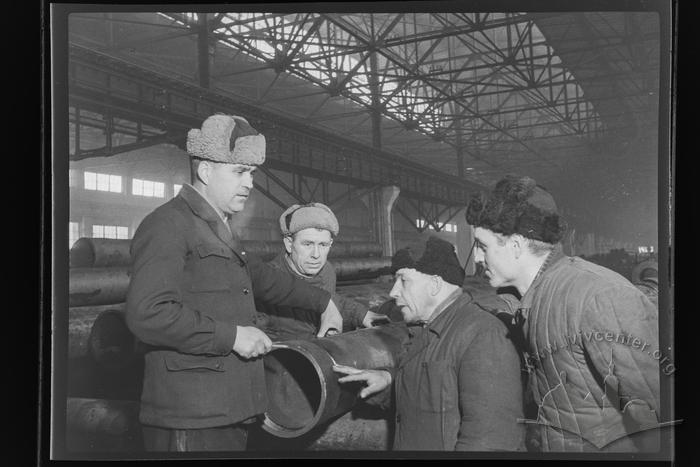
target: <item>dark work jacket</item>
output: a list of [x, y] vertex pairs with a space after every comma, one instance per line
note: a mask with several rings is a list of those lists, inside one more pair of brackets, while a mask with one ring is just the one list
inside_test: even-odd
[[409, 326], [410, 337], [397, 369], [391, 371], [394, 383], [396, 411], [396, 422], [394, 450], [486, 451], [499, 450], [513, 451], [524, 450], [524, 424], [517, 422], [523, 415], [519, 356], [511, 341], [506, 337], [507, 328], [500, 320], [478, 306], [468, 293], [462, 293], [429, 324]]
[[268, 302], [310, 308], [321, 314], [331, 298], [328, 293], [273, 269], [246, 253], [210, 204], [191, 186], [185, 185], [177, 196], [148, 215], [139, 226], [131, 243], [132, 269], [126, 307], [126, 321], [131, 331], [150, 348], [146, 354], [140, 416], [141, 423], [172, 428], [206, 428], [236, 423], [266, 411], [267, 400], [262, 359], [245, 360], [232, 352], [237, 326], [255, 326], [254, 296]]
[[[315, 339], [320, 325], [320, 315], [311, 310], [295, 307], [275, 305], [256, 300], [256, 307], [259, 312], [257, 321], [259, 325], [273, 340], [304, 339]], [[266, 263], [274, 268], [333, 294], [333, 299], [343, 319], [343, 332], [359, 328], [368, 310], [360, 304], [354, 301], [335, 294], [336, 282], [335, 267], [328, 261], [314, 277], [303, 276], [294, 271], [288, 262], [286, 253], [284, 251]]]
[[529, 388], [538, 407], [538, 424], [531, 427], [538, 429], [540, 449], [544, 451], [623, 451], [654, 450], [658, 430], [636, 433], [637, 427], [656, 423], [659, 418], [659, 359], [653, 356], [658, 350], [658, 313], [656, 307], [633, 285], [618, 273], [576, 257], [567, 257], [558, 246], [550, 255], [519, 304], [524, 318], [523, 328], [531, 371]]

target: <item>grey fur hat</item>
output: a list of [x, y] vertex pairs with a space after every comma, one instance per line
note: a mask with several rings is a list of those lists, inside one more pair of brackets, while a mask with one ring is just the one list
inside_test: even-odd
[[225, 163], [251, 165], [261, 165], [265, 159], [265, 137], [257, 132], [244, 117], [221, 114], [216, 114], [207, 118], [202, 124], [201, 129], [191, 129], [187, 136], [187, 152], [191, 157]]

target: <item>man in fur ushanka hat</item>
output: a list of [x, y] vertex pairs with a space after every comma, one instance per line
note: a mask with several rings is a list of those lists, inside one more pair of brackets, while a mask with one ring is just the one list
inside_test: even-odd
[[524, 426], [517, 420], [523, 417], [520, 359], [504, 324], [490, 313], [482, 309], [462, 287], [465, 277], [452, 244], [436, 237], [430, 237], [423, 254], [416, 262], [406, 253], [396, 257], [396, 280], [390, 294], [400, 308], [409, 330], [409, 336], [395, 368], [383, 370], [364, 370], [336, 364], [334, 371], [346, 375], [338, 379], [340, 383], [363, 382], [360, 396], [370, 403], [390, 408], [393, 394], [394, 406], [396, 411], [393, 448], [397, 450], [468, 451], [515, 451], [524, 449]]
[[[334, 294], [336, 290], [336, 272], [332, 263], [328, 262], [328, 256], [334, 241], [340, 231], [338, 220], [330, 208], [323, 203], [311, 202], [303, 205], [295, 204], [284, 211], [279, 218], [279, 223], [284, 249], [275, 257], [268, 261], [269, 265]], [[258, 322], [265, 332], [276, 340], [305, 339], [314, 338], [319, 331], [319, 319], [318, 315], [304, 309], [258, 303], [257, 307], [259, 314]], [[343, 328], [329, 331], [340, 332], [373, 326], [374, 321], [385, 317], [369, 310], [360, 303], [338, 295], [334, 297], [343, 318]]]
[[530, 177], [508, 176], [497, 183], [491, 193], [475, 197], [466, 209], [466, 221], [475, 227], [475, 261], [483, 264], [492, 287], [514, 286], [521, 296], [519, 301], [513, 297], [506, 302], [513, 317], [514, 332], [518, 332], [525, 347], [530, 384], [528, 390], [535, 407], [536, 424], [528, 424], [532, 446], [544, 451], [616, 451], [628, 452], [657, 450], [658, 430], [642, 431], [659, 425], [660, 416], [659, 359], [652, 354], [658, 347], [658, 311], [648, 298], [624, 277], [610, 270], [579, 258], [564, 255], [560, 242], [565, 228], [552, 195]]
[[271, 349], [271, 339], [256, 326], [255, 299], [269, 304], [307, 309], [318, 316], [320, 335], [342, 326], [342, 318], [329, 293], [266, 265], [246, 253], [230, 224], [237, 213], [243, 210], [253, 187], [253, 172], [265, 159], [265, 139], [243, 117], [217, 114], [206, 119], [199, 128], [190, 130], [187, 137], [187, 151], [191, 159], [191, 185], [184, 185], [177, 196], [148, 215], [138, 227], [131, 244], [132, 269], [126, 308], [126, 321], [132, 332], [147, 345], [139, 419], [142, 424], [145, 448], [150, 451], [232, 451], [245, 449], [248, 429], [268, 407], [262, 356]]

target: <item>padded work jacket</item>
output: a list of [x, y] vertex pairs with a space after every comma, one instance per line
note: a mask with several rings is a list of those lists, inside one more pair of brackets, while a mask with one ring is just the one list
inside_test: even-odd
[[576, 257], [566, 257], [558, 246], [550, 255], [519, 304], [530, 369], [530, 389], [538, 409], [538, 424], [540, 449], [546, 451], [621, 451], [654, 450], [656, 431], [629, 436], [644, 426], [654, 425], [659, 418], [659, 368], [658, 317], [656, 307], [631, 283], [615, 272]]
[[201, 194], [186, 184], [177, 196], [147, 216], [136, 231], [131, 245], [132, 267], [126, 310], [126, 321], [132, 332], [147, 345], [140, 413], [140, 421], [145, 424], [171, 428], [191, 429], [221, 426], [240, 422], [266, 411], [267, 400], [262, 358], [247, 360], [232, 352], [237, 326], [255, 326], [254, 296], [263, 301], [311, 309], [320, 314], [328, 304], [330, 294], [271, 268], [243, 250], [237, 238]]

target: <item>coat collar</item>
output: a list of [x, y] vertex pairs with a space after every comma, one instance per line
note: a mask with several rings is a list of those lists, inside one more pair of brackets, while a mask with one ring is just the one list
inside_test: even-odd
[[202, 194], [192, 186], [188, 184], [184, 184], [178, 195], [186, 202], [193, 212], [196, 215], [208, 223], [217, 237], [237, 253], [241, 250], [239, 242], [232, 232], [230, 220], [227, 226], [223, 219], [215, 210], [208, 200], [206, 200]]
[[406, 354], [400, 359], [399, 368], [400, 368], [417, 356], [432, 340], [428, 338], [430, 333], [434, 334], [439, 338], [447, 330], [452, 326], [453, 320], [457, 312], [466, 304], [472, 301], [472, 296], [468, 293], [463, 293], [462, 289], [460, 289], [443, 302], [445, 307], [430, 323], [419, 323], [408, 326], [408, 330], [411, 337], [406, 345]]
[[424, 322], [420, 322], [410, 328], [413, 334], [419, 333], [421, 328], [433, 333], [439, 337], [444, 331], [450, 327], [452, 317], [457, 309], [461, 308], [461, 306], [471, 301], [472, 297], [469, 293], [460, 288], [447, 297], [436, 309], [431, 316], [431, 320]]
[[554, 266], [567, 257], [563, 252], [561, 244], [557, 244], [554, 248], [548, 255], [535, 277], [532, 283], [521, 299], [521, 307], [528, 310], [530, 308], [535, 291]]

